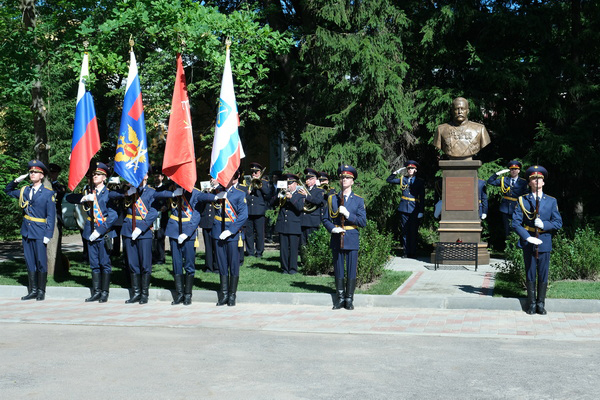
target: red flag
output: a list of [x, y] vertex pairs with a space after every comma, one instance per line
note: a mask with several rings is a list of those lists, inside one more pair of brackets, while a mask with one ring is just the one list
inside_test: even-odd
[[162, 169], [164, 174], [169, 177], [176, 183], [189, 192], [193, 190], [197, 178], [194, 147], [191, 121], [190, 108], [184, 72], [182, 64], [181, 54], [177, 54], [177, 71], [166, 144]]

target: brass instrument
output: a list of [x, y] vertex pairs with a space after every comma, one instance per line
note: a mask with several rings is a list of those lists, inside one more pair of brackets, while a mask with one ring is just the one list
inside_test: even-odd
[[251, 191], [258, 190], [262, 189], [263, 184], [262, 182], [262, 178], [266, 169], [266, 167], [264, 167], [261, 171], [259, 176], [260, 177], [251, 179], [250, 186], [249, 184], [250, 190]]
[[[318, 207], [318, 205], [312, 203], [308, 203], [307, 205], [306, 201], [303, 208], [303, 212], [307, 213], [311, 213], [315, 211]], [[306, 194], [307, 198], [311, 196], [310, 192], [302, 182], [298, 182], [301, 188]]]

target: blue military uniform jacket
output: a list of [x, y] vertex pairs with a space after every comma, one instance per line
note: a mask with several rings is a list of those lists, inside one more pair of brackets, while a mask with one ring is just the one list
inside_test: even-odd
[[286, 199], [282, 206], [280, 207], [275, 227], [276, 232], [282, 234], [294, 234], [298, 235], [302, 234], [301, 224], [302, 218], [302, 212], [305, 197], [297, 191], [292, 194], [291, 199]]
[[265, 215], [268, 208], [268, 205], [271, 194], [271, 186], [269, 182], [265, 179], [261, 179], [262, 186], [259, 190], [259, 188], [251, 189], [248, 193], [247, 197], [248, 213], [250, 215]]
[[386, 180], [387, 183], [401, 185], [402, 193], [401, 201], [397, 209], [400, 212], [410, 214], [414, 212], [419, 213], [424, 213], [425, 193], [425, 184], [423, 180], [414, 176], [411, 183], [408, 177], [404, 176], [402, 178], [398, 178], [392, 173]]
[[500, 187], [503, 197], [499, 209], [501, 213], [512, 215], [517, 204], [518, 197], [524, 195], [528, 190], [527, 180], [526, 179], [518, 177], [513, 186], [510, 185], [511, 177], [501, 177], [499, 178], [497, 174], [493, 174], [486, 182], [490, 185]]
[[[206, 202], [210, 202], [214, 200], [215, 194], [205, 193], [194, 188], [192, 192], [184, 191], [182, 198], [182, 208], [181, 213], [182, 225], [182, 229], [181, 233], [186, 234], [189, 238], [194, 239], [197, 233], [197, 229], [201, 219], [201, 213], [199, 204]], [[165, 235], [176, 240], [180, 236], [179, 225], [179, 220], [180, 210], [178, 204], [178, 198], [173, 196], [173, 191], [164, 190], [156, 193], [155, 199], [172, 199], [172, 201], [167, 200], [167, 206], [171, 208], [171, 213], [168, 219], [165, 230]]]
[[486, 188], [486, 183], [483, 179], [478, 179], [478, 187], [479, 209], [479, 217], [481, 218], [482, 214], [488, 214], [488, 198]]
[[6, 185], [5, 192], [8, 196], [18, 199], [22, 199], [21, 205], [23, 212], [23, 219], [21, 227], [21, 234], [23, 238], [34, 239], [52, 238], [56, 219], [56, 208], [54, 196], [54, 191], [41, 185], [30, 201], [30, 194], [32, 189], [32, 185], [26, 186], [20, 189], [15, 189], [18, 183], [13, 180]]
[[[349, 213], [349, 217], [344, 222], [345, 233], [344, 236], [344, 246], [342, 250], [359, 250], [359, 227], [365, 227], [367, 223], [364, 199], [353, 192], [351, 192], [344, 204]], [[338, 212], [342, 194], [341, 192], [329, 196], [323, 223], [326, 229], [330, 232], [336, 227], [341, 226], [341, 218], [344, 216]], [[340, 234], [331, 234], [330, 248], [334, 249], [340, 249], [341, 243]]]
[[[109, 190], [105, 185], [100, 192], [96, 194], [99, 207], [103, 217], [104, 217], [104, 221], [95, 218], [92, 204], [90, 203], [86, 221], [82, 234], [84, 239], [88, 240], [91, 233], [95, 230], [101, 235], [97, 240], [101, 240], [104, 235], [108, 233], [108, 237], [115, 237], [116, 233], [111, 229], [118, 217], [118, 213], [116, 209], [116, 205], [112, 202]], [[71, 193], [66, 195], [66, 199], [69, 203], [78, 204], [83, 196], [82, 194], [75, 194]]]
[[237, 234], [244, 226], [248, 218], [248, 209], [246, 199], [246, 191], [233, 186], [227, 190], [227, 199], [231, 205], [237, 216], [235, 222], [230, 219], [224, 210], [220, 200], [215, 204], [216, 211], [211, 232], [212, 238], [218, 240], [220, 235], [223, 231], [222, 222], [225, 218], [225, 230], [228, 230], [233, 234], [226, 239], [227, 242], [237, 239]]
[[[139, 228], [142, 232], [138, 237], [138, 239], [152, 239], [153, 236], [151, 228], [155, 220], [158, 216], [158, 212], [154, 206], [154, 202], [156, 193], [155, 189], [147, 185], [143, 189], [137, 188], [138, 196], [142, 201], [148, 213], [144, 219], [136, 208], [135, 214], [136, 220], [136, 228]], [[122, 226], [121, 235], [125, 237], [131, 237], [133, 232], [132, 217], [132, 207], [135, 207], [133, 200], [134, 196], [130, 196], [125, 198], [125, 219]]]
[[[552, 234], [562, 227], [562, 219], [559, 212], [556, 199], [543, 193], [539, 203], [539, 217], [542, 221], [544, 225], [544, 229], [539, 229], [539, 238], [543, 242], [538, 248], [538, 252], [550, 252], [552, 249]], [[535, 236], [535, 224], [534, 226], [536, 202], [535, 197], [531, 192], [526, 195], [522, 196], [518, 199], [518, 204], [512, 216], [512, 226], [520, 237], [520, 247], [528, 246], [534, 246], [525, 241], [530, 236]]]
[[311, 212], [302, 211], [301, 224], [304, 227], [319, 227], [321, 223], [321, 209], [323, 205], [324, 199], [324, 189], [319, 188], [315, 185], [309, 191], [310, 195], [305, 198], [304, 207], [312, 207], [316, 206], [315, 210]]

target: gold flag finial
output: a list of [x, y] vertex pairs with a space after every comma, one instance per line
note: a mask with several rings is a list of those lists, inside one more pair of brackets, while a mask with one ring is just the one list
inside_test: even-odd
[[130, 47], [130, 52], [133, 52], [133, 47], [135, 43], [132, 37], [132, 35], [130, 35], [129, 43]]
[[231, 39], [228, 37], [226, 40], [226, 45], [227, 49], [229, 49], [232, 43]]

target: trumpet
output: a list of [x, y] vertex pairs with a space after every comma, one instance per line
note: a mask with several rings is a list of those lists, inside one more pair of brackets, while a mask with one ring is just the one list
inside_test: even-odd
[[261, 171], [259, 176], [256, 178], [252, 178], [249, 187], [250, 187], [250, 191], [258, 190], [262, 189], [263, 184], [262, 182], [262, 178], [266, 169], [266, 167], [264, 167]]

